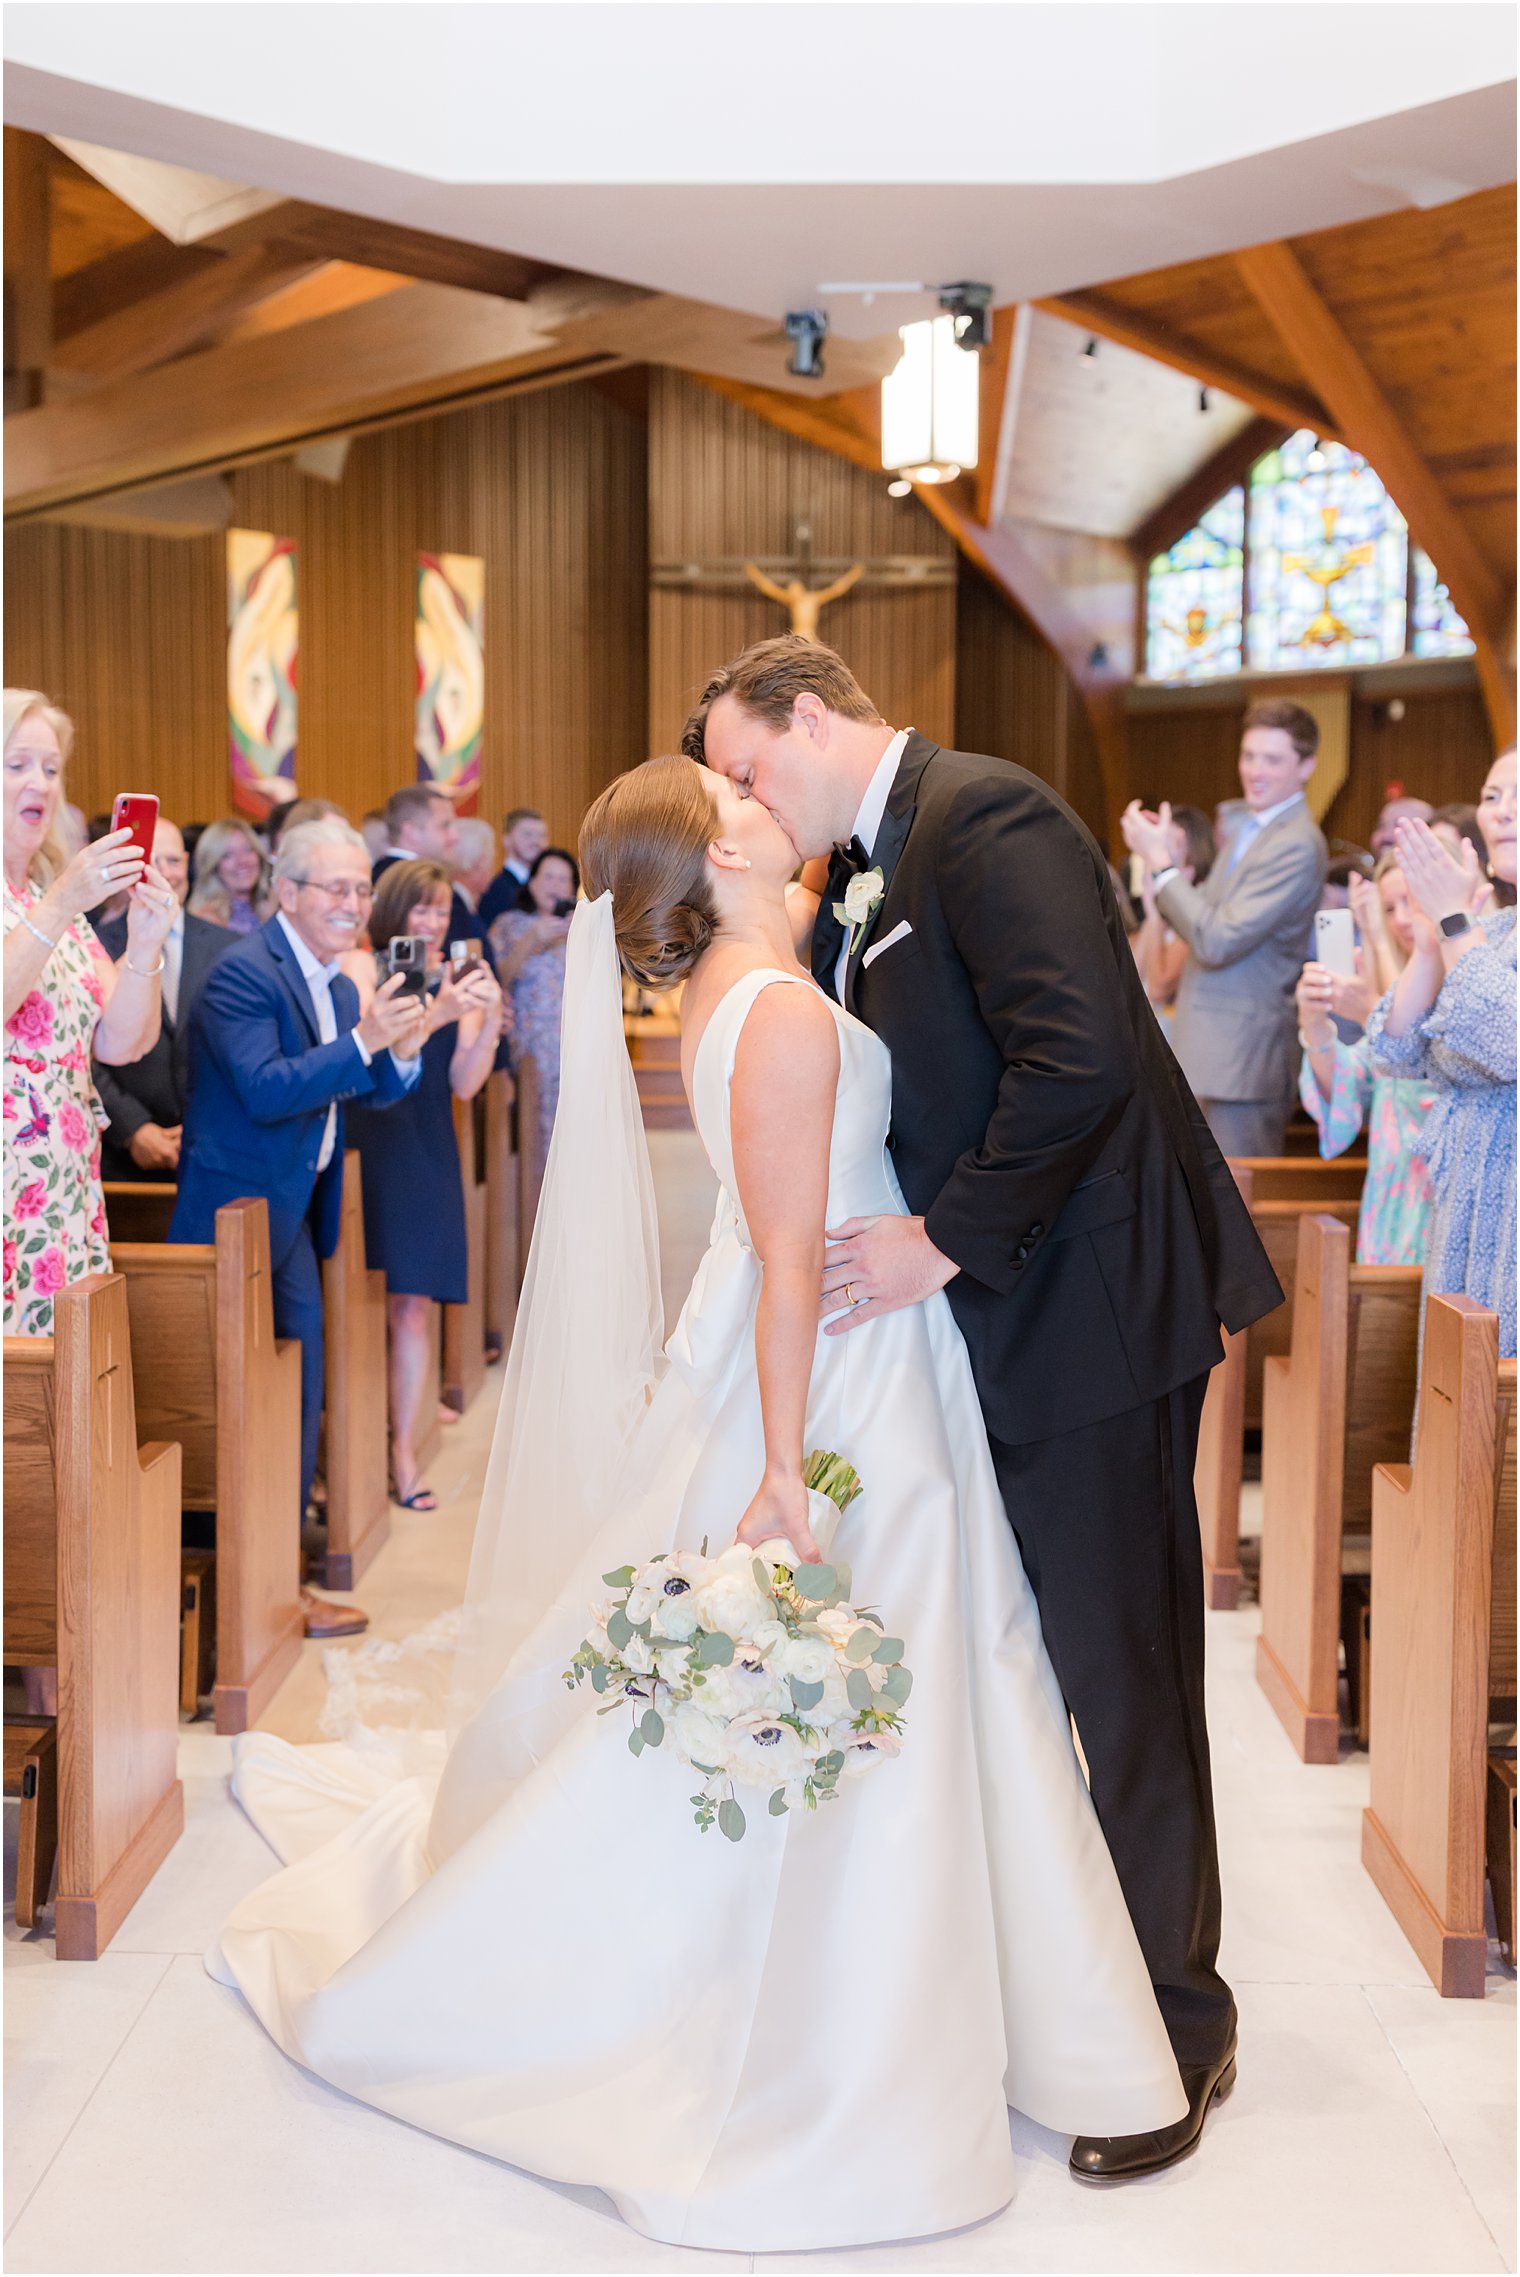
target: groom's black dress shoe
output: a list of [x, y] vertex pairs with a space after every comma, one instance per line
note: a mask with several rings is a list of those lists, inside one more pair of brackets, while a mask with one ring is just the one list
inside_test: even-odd
[[1102, 2182], [1128, 2179], [1159, 2171], [1189, 2154], [1199, 2142], [1210, 2104], [1227, 2096], [1236, 2080], [1236, 2052], [1233, 2046], [1213, 2065], [1181, 2068], [1181, 2077], [1189, 2108], [1186, 2116], [1171, 2126], [1142, 2134], [1113, 2138], [1077, 2137], [1068, 2160], [1072, 2174], [1083, 2181]]

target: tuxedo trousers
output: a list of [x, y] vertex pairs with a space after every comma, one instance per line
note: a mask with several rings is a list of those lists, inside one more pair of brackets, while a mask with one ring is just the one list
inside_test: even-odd
[[1040, 1611], [1047, 1650], [1077, 1730], [1095, 1805], [1179, 2065], [1213, 2064], [1234, 2040], [1235, 2001], [1217, 1969], [1221, 1902], [1204, 1696], [1204, 1608], [1201, 1548], [1193, 1475], [1206, 1376], [1166, 1396], [1079, 1430], [1019, 1446], [990, 1442], [1001, 1492]]

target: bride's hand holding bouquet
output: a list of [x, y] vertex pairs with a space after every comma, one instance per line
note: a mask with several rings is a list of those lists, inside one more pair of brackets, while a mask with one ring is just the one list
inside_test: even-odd
[[781, 1472], [768, 1467], [762, 1483], [740, 1521], [736, 1535], [737, 1542], [753, 1548], [783, 1537], [797, 1554], [799, 1564], [821, 1564], [823, 1556], [812, 1531], [807, 1486], [800, 1464], [793, 1473]]

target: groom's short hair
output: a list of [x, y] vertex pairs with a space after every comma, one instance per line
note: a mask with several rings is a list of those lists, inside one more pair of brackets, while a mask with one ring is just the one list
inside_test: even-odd
[[752, 645], [710, 678], [682, 733], [682, 754], [701, 763], [705, 761], [705, 724], [711, 705], [724, 695], [733, 695], [747, 713], [779, 731], [788, 727], [797, 696], [812, 693], [832, 712], [849, 719], [875, 723], [883, 718], [841, 658], [832, 649], [796, 634], [786, 634]]

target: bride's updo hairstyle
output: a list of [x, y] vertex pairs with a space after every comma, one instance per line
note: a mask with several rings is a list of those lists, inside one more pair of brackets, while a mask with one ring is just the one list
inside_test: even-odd
[[669, 989], [684, 980], [713, 937], [719, 916], [706, 864], [707, 847], [721, 835], [720, 814], [696, 764], [685, 757], [658, 757], [617, 777], [600, 795], [585, 815], [579, 838], [579, 857], [589, 897], [612, 893], [615, 935], [623, 971], [651, 992]]

